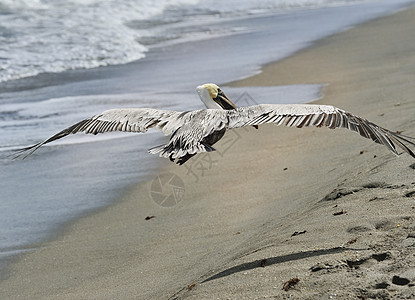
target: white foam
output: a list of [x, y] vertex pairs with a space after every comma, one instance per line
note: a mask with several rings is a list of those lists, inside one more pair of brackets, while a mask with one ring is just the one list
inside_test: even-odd
[[[211, 31], [205, 27], [198, 29], [194, 26], [202, 22], [216, 22], [218, 18], [227, 18], [236, 16], [262, 13], [272, 10], [284, 10], [305, 7], [316, 7], [357, 2], [349, 0], [270, 0], [262, 1], [234, 0], [230, 1], [208, 0], [201, 1], [193, 0], [143, 0], [139, 1], [129, 0], [74, 0], [66, 1], [44, 0], [0, 0], [0, 71], [0, 82], [51, 72], [61, 72], [72, 69], [89, 68], [126, 63], [143, 58], [148, 49], [145, 45], [146, 41], [151, 44], [168, 40], [180, 41], [184, 37], [191, 40], [210, 38], [216, 34], [238, 31], [238, 29], [224, 28], [221, 32]], [[166, 31], [163, 27], [166, 23], [170, 29]], [[150, 20], [157, 16], [159, 19], [155, 22]], [[139, 27], [135, 22], [139, 22]]]
[[41, 1], [31, 0], [22, 0], [18, 1], [2, 0], [0, 4], [0, 60], [0, 82], [48, 72], [60, 72], [71, 69], [84, 68], [91, 68], [108, 65], [120, 64], [143, 58], [148, 49], [137, 41], [141, 36], [140, 32], [129, 27], [126, 23], [133, 20], [143, 20], [162, 13], [165, 8], [172, 4], [191, 4], [195, 2], [191, 0], [178, 0], [174, 1], [162, 0], [155, 2], [151, 0], [143, 0], [139, 2], [129, 0], [119, 1], [115, 0], [107, 1], [82, 1], [74, 0], [65, 2], [50, 0]]

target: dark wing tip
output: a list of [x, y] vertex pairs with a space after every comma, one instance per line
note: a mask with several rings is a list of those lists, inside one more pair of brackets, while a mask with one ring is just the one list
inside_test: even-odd
[[18, 158], [24, 159], [30, 155], [45, 143], [42, 143], [44, 142], [40, 143], [39, 143], [26, 147], [13, 150], [12, 149], [13, 153], [7, 156], [11, 159], [13, 160], [20, 159]]
[[409, 140], [410, 139], [415, 139], [412, 137], [403, 135], [391, 132], [389, 132], [393, 141], [401, 148], [406, 152], [412, 157], [415, 158], [415, 154], [405, 143], [415, 147], [415, 143]]

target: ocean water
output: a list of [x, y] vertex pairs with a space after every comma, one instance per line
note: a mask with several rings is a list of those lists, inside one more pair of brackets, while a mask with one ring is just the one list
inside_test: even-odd
[[150, 46], [169, 41], [175, 42], [192, 39], [207, 38], [212, 36], [231, 33], [239, 28], [224, 28], [212, 30], [208, 25], [217, 21], [241, 16], [306, 7], [314, 7], [352, 3], [357, 1], [323, 0], [307, 0], [225, 1], [209, 0], [205, 1], [189, 0], [120, 0], [7, 0], [0, 0], [0, 82], [50, 72], [60, 72], [71, 69], [90, 68], [127, 63], [144, 57]]
[[[113, 202], [127, 186], [151, 178], [159, 166], [169, 162], [148, 154], [146, 149], [163, 143], [166, 139], [156, 131], [144, 135], [112, 134], [98, 136], [74, 135], [42, 148], [25, 160], [11, 160], [7, 156], [14, 149], [38, 142], [84, 118], [113, 107], [148, 107], [178, 110], [198, 109], [203, 107], [195, 92], [196, 85], [207, 82], [222, 84], [258, 73], [262, 65], [285, 57], [311, 44], [317, 40], [369, 20], [407, 7], [415, 2], [407, 0], [326, 1], [322, 0], [214, 1], [178, 0], [140, 1], [126, 0], [116, 1], [0, 0], [0, 264], [13, 254], [32, 249], [33, 244], [56, 235], [61, 225]], [[320, 96], [321, 85], [300, 85], [284, 87], [231, 88], [224, 86], [224, 92], [238, 104], [305, 102], [312, 101]], [[138, 201], [151, 201], [148, 195], [138, 195]]]

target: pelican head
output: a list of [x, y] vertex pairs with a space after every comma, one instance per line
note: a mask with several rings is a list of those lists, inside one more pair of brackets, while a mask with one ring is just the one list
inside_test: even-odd
[[220, 109], [227, 110], [236, 109], [237, 107], [223, 92], [216, 84], [210, 83], [209, 83], [198, 86], [196, 90], [198, 93], [200, 98], [208, 109]]

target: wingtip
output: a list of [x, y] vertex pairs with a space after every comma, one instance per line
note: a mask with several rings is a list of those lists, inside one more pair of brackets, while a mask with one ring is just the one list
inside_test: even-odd
[[41, 146], [43, 145], [43, 143], [39, 143], [34, 145], [26, 147], [13, 150], [14, 153], [10, 154], [8, 157], [13, 160], [20, 159], [24, 160], [25, 159], [34, 152]]

